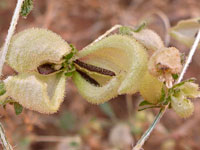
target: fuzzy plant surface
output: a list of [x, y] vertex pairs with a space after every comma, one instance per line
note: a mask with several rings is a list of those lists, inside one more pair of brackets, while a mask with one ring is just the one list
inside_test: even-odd
[[[197, 35], [198, 31], [200, 28], [200, 17], [198, 18], [194, 18], [186, 20], [181, 20], [177, 25], [170, 29], [170, 35], [175, 39], [189, 47], [191, 47], [194, 42], [195, 39]], [[199, 43], [198, 48], [200, 48], [200, 44]]]
[[191, 115], [193, 111], [193, 103], [187, 98], [195, 98], [200, 96], [199, 87], [193, 80], [188, 80], [177, 85], [172, 86], [176, 79], [182, 68], [181, 57], [179, 50], [173, 47], [165, 47], [159, 35], [150, 29], [146, 29], [143, 25], [136, 29], [129, 27], [121, 26], [114, 35], [112, 32], [101, 39], [95, 41], [78, 52], [73, 45], [70, 45], [55, 33], [46, 29], [33, 28], [25, 30], [13, 36], [9, 47], [6, 59], [6, 63], [15, 70], [18, 74], [14, 76], [10, 76], [2, 82], [0, 101], [3, 105], [10, 102], [16, 102], [26, 108], [37, 111], [41, 113], [50, 114], [57, 112], [64, 99], [67, 78], [71, 77], [81, 95], [89, 102], [95, 104], [103, 103], [121, 94], [133, 94], [139, 91], [144, 100], [140, 105], [147, 108], [160, 107], [170, 104], [169, 107], [174, 109], [179, 116], [183, 117], [187, 117]]

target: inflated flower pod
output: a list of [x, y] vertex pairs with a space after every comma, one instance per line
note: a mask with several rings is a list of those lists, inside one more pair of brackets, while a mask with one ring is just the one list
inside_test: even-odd
[[[160, 69], [167, 70], [168, 73], [179, 73], [180, 67], [176, 68], [173, 67], [180, 64], [180, 56], [178, 50], [171, 48], [164, 48], [163, 42], [157, 34], [150, 30], [144, 29], [137, 33], [133, 33], [133, 35], [125, 35], [117, 34], [111, 35], [91, 44], [80, 51], [72, 58], [74, 59], [66, 63], [76, 68], [76, 71], [73, 73], [72, 78], [81, 95], [88, 101], [91, 103], [99, 104], [109, 100], [121, 94], [133, 94], [139, 91], [146, 101], [156, 104], [160, 99], [163, 83], [158, 80], [158, 76], [160, 75]], [[6, 92], [3, 96], [5, 100], [5, 96], [10, 97], [15, 101], [21, 104], [23, 107], [43, 113], [50, 114], [56, 112], [62, 102], [64, 97], [66, 76], [61, 72], [48, 73], [48, 76], [41, 75], [40, 67], [47, 64], [51, 67], [60, 68], [60, 66], [65, 67], [66, 71], [68, 66], [61, 65], [64, 61], [64, 57], [68, 55], [71, 51], [70, 46], [59, 36], [52, 32], [45, 29], [37, 29], [33, 28], [20, 32], [13, 37], [9, 48], [6, 60], [9, 65], [19, 73], [17, 76], [11, 76], [4, 80]], [[0, 99], [2, 102], [2, 96]]]
[[[179, 21], [178, 24], [170, 29], [170, 35], [177, 40], [189, 47], [191, 47], [194, 42], [195, 38], [197, 35], [197, 33], [200, 28], [200, 16], [199, 18], [195, 18], [186, 20]], [[200, 48], [200, 43], [199, 46]]]
[[173, 97], [172, 95], [171, 100], [171, 105], [172, 107], [175, 111], [180, 117], [186, 118], [192, 115], [192, 114], [194, 110], [194, 104], [188, 99], [187, 99], [182, 95], [178, 97]]
[[143, 78], [143, 79], [140, 84], [140, 93], [144, 99], [145, 100], [153, 104], [159, 103], [157, 102], [159, 101], [161, 97], [161, 93], [163, 85], [163, 82], [159, 81], [157, 77], [152, 76], [147, 70]]
[[170, 97], [171, 97], [171, 105], [172, 107], [178, 115], [184, 118], [191, 116], [194, 110], [194, 106], [193, 103], [187, 98], [199, 98], [200, 96], [199, 85], [191, 81], [187, 81], [179, 85], [174, 85], [176, 86], [174, 92]]
[[[19, 103], [24, 107], [29, 109], [37, 111], [41, 113], [50, 114], [54, 113], [58, 111], [60, 105], [64, 99], [66, 84], [66, 77], [62, 74], [64, 73], [58, 73], [60, 74], [46, 76], [31, 74], [20, 74], [16, 76], [11, 76], [4, 80], [5, 88], [6, 86], [6, 91], [5, 95], [11, 97], [11, 99]], [[5, 100], [5, 96], [3, 95], [4, 100]]]
[[63, 61], [63, 56], [67, 55], [71, 50], [70, 46], [58, 35], [55, 33], [46, 29], [35, 28], [31, 28], [18, 33], [18, 34], [14, 35], [9, 46], [6, 62], [16, 71], [20, 73], [21, 72], [38, 72], [38, 68], [40, 65], [47, 64], [61, 64]]
[[141, 31], [137, 32], [131, 32], [133, 37], [139, 42], [147, 49], [150, 56], [156, 51], [159, 50], [164, 47], [164, 44], [162, 40], [158, 34], [152, 30], [148, 29], [142, 29]]
[[199, 85], [195, 83], [191, 82], [187, 82], [185, 83], [181, 86], [179, 88], [184, 94], [186, 97], [191, 98], [195, 98], [200, 97]]
[[[147, 69], [147, 62], [148, 56], [145, 48], [138, 42], [130, 36], [122, 35], [110, 35], [110, 36], [88, 46], [82, 50], [77, 53], [77, 58], [80, 62], [84, 63], [101, 68], [104, 68], [96, 71], [90, 67], [87, 68], [88, 71], [80, 70], [98, 82], [98, 86], [88, 82], [80, 73], [76, 72], [73, 79], [79, 91], [85, 99], [93, 103], [101, 103], [106, 101], [120, 94], [130, 93], [134, 93], [139, 91], [139, 87], [142, 79], [143, 79], [144, 73]], [[76, 63], [80, 68], [84, 68], [84, 65], [81, 65], [81, 63]], [[102, 72], [99, 75], [98, 72]]]

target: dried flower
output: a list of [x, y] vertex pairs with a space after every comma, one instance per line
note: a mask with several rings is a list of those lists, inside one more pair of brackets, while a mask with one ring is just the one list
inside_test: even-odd
[[181, 58], [180, 52], [175, 48], [173, 47], [169, 47], [171, 48], [163, 48], [160, 50], [155, 52], [150, 59], [148, 65], [148, 69], [150, 73], [154, 76], [161, 78], [162, 81], [171, 82], [173, 82], [173, 79], [172, 74], [176, 74], [180, 73], [181, 69], [182, 69]]

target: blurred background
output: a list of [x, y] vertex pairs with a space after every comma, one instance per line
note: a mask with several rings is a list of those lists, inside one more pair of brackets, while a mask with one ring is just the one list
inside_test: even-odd
[[[3, 123], [8, 139], [13, 146], [15, 150], [131, 150], [132, 147], [151, 123], [159, 110], [154, 109], [138, 112], [138, 104], [141, 100], [140, 94], [132, 95], [122, 95], [102, 105], [93, 105], [85, 101], [78, 93], [71, 80], [68, 80], [66, 95], [65, 100], [58, 113], [51, 115], [45, 115], [24, 109], [21, 115], [16, 116], [12, 105], [7, 105], [6, 109], [0, 108], [0, 121]], [[20, 18], [17, 28], [17, 32], [32, 27], [38, 27], [47, 28], [61, 35], [67, 41], [74, 44], [79, 50], [91, 42], [111, 27], [116, 24], [130, 25], [135, 26], [145, 19], [149, 23], [148, 27], [156, 31], [167, 44], [169, 40], [167, 32], [169, 27], [174, 25], [180, 20], [200, 16], [200, 0], [34, 0], [34, 9], [26, 19]], [[186, 120], [178, 117], [172, 110], [168, 110], [144, 146], [145, 150], [200, 150], [200, 104], [199, 100], [195, 100], [195, 111], [193, 116]], [[5, 39], [11, 18], [16, 4], [16, 0], [0, 0], [0, 46], [2, 46]], [[200, 78], [199, 74], [200, 54], [198, 50], [193, 61], [185, 77], [185, 78], [196, 77], [199, 84]], [[171, 38], [169, 45], [179, 48], [181, 52], [188, 53], [189, 49]], [[7, 66], [4, 70], [4, 75], [9, 75], [13, 73]]]

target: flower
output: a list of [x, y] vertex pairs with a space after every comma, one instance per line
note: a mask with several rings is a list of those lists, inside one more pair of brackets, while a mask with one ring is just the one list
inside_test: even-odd
[[187, 81], [182, 84], [174, 89], [173, 94], [171, 96], [171, 105], [172, 107], [178, 115], [184, 118], [191, 116], [194, 110], [194, 106], [190, 99], [187, 98], [196, 98], [200, 97], [200, 93], [198, 84], [196, 84], [192, 82]]

